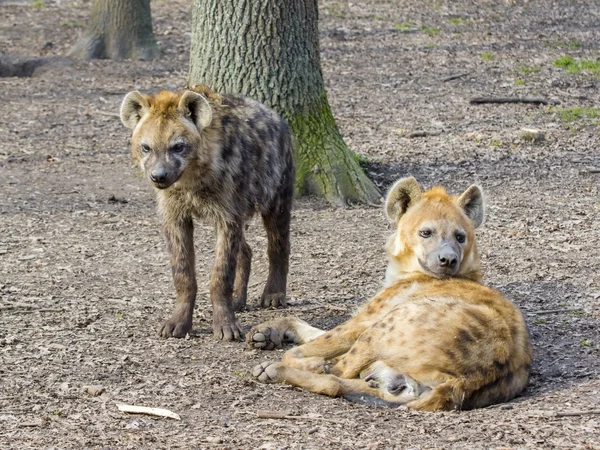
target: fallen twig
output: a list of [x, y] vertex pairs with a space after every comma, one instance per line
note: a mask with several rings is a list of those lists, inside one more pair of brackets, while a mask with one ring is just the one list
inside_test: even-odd
[[576, 417], [588, 415], [600, 415], [600, 410], [575, 410], [573, 411], [535, 411], [536, 415], [540, 415], [546, 417]]
[[571, 309], [566, 309], [562, 308], [564, 309], [545, 310], [533, 311], [526, 311], [527, 314], [532, 315], [539, 315], [554, 314], [561, 313], [578, 312], [582, 311], [581, 308]]
[[500, 97], [499, 98], [493, 97], [478, 97], [470, 100], [470, 104], [494, 104], [515, 103], [519, 103], [549, 105], [559, 105], [560, 101], [556, 100], [552, 100], [544, 98], [538, 97], [508, 97], [504, 98]]
[[560, 412], [560, 411], [555, 414], [558, 417], [570, 417], [588, 415], [600, 415], [600, 410], [589, 410], [585, 411], [584, 410], [580, 411], [566, 411]]
[[177, 414], [169, 410], [161, 408], [146, 407], [142, 406], [131, 405], [120, 403], [116, 403], [117, 407], [119, 411], [124, 412], [138, 414], [143, 414], [162, 417], [171, 418], [177, 420], [181, 420], [181, 417]]
[[585, 174], [595, 174], [600, 173], [600, 168], [587, 168], [582, 170], [581, 169], [580, 173]]
[[418, 130], [420, 131], [415, 131], [410, 133], [405, 136], [408, 138], [425, 137], [432, 136], [437, 136], [441, 134], [441, 131], [430, 131]]
[[273, 411], [259, 410], [255, 412], [257, 418], [268, 419], [274, 419], [297, 420], [316, 420], [320, 421], [333, 423], [338, 424], [344, 424], [345, 422], [340, 420], [330, 419], [319, 417], [304, 415], [291, 415], [286, 412]]
[[104, 111], [96, 109], [92, 111], [92, 112], [96, 114], [110, 117], [114, 117], [119, 118], [120, 116], [118, 113], [105, 111]]
[[29, 313], [38, 312], [42, 313], [47, 312], [62, 312], [62, 309], [50, 308], [39, 308], [38, 306], [34, 305], [19, 303], [15, 303], [11, 304], [4, 304], [0, 305], [0, 311], [18, 310], [21, 309], [20, 313]]
[[461, 78], [466, 76], [470, 74], [472, 72], [466, 72], [464, 73], [458, 74], [446, 77], [447, 78], [442, 79], [442, 82], [446, 82]]

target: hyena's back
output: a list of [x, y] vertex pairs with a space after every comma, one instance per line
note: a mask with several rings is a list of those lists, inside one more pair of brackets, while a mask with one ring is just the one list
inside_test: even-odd
[[275, 113], [260, 103], [246, 97], [226, 95], [218, 98], [213, 93], [218, 117], [213, 126], [217, 126], [220, 130], [221, 147], [219, 163], [228, 168], [224, 173], [223, 186], [233, 186], [236, 192], [235, 197], [239, 200], [244, 197], [249, 209], [258, 206], [262, 213], [266, 214], [279, 207], [281, 200], [291, 202], [295, 177], [293, 140], [287, 124]]

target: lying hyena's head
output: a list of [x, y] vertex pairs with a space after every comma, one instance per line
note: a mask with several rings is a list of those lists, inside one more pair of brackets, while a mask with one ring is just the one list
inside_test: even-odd
[[134, 160], [149, 177], [156, 188], [165, 189], [174, 184], [191, 164], [200, 164], [199, 158], [204, 157], [198, 151], [202, 130], [210, 124], [212, 119], [211, 107], [205, 98], [196, 92], [186, 91], [182, 94], [163, 91], [151, 97], [133, 90], [124, 98], [120, 113], [123, 124], [133, 130], [132, 141], [132, 155]]
[[435, 187], [424, 193], [415, 179], [411, 177], [397, 181], [391, 189], [386, 200], [386, 214], [397, 226], [397, 231], [389, 240], [386, 246], [389, 262], [386, 277], [387, 284], [406, 276], [417, 273], [423, 273], [436, 278], [463, 277], [480, 281], [480, 265], [475, 242], [475, 230], [484, 220], [484, 204], [482, 190], [474, 184], [459, 196], [451, 196], [441, 187]]

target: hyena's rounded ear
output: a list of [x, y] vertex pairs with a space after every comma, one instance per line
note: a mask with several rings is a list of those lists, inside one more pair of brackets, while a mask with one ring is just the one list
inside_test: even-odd
[[485, 213], [484, 195], [480, 187], [476, 185], [471, 185], [464, 193], [460, 195], [457, 201], [458, 205], [463, 209], [466, 214], [471, 220], [476, 228], [480, 226], [484, 221]]
[[212, 115], [211, 106], [203, 95], [187, 90], [182, 96], [178, 105], [178, 110], [183, 114], [191, 119], [196, 125], [200, 129], [207, 127], [212, 122]]
[[417, 181], [414, 177], [408, 177], [397, 181], [390, 190], [386, 198], [385, 207], [386, 217], [395, 223], [399, 221], [401, 217], [411, 205], [417, 202], [421, 197], [422, 191]]
[[120, 116], [123, 124], [130, 129], [134, 129], [146, 110], [150, 107], [148, 96], [136, 91], [132, 91], [126, 95], [121, 105]]

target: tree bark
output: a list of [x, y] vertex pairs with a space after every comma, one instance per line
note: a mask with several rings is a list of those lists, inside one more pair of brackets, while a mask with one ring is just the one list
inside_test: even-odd
[[240, 93], [255, 99], [275, 109], [287, 120], [296, 139], [297, 194], [316, 194], [336, 204], [359, 203], [380, 203], [380, 192], [364, 174], [339, 133], [327, 99], [320, 62], [318, 31], [318, 8], [316, 0], [195, 0], [192, 13], [192, 36], [189, 79], [189, 84], [206, 84], [216, 91], [226, 93]]
[[69, 56], [84, 59], [133, 59], [150, 60], [158, 57], [159, 50], [153, 33], [150, 4], [150, 0], [93, 0], [90, 17], [85, 31], [73, 48], [69, 51]]

